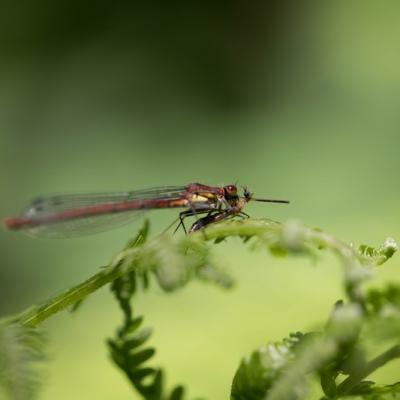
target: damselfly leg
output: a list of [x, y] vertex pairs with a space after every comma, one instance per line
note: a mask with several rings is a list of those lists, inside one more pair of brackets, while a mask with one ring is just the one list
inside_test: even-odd
[[[194, 216], [196, 217], [196, 221], [197, 223], [200, 219], [199, 220], [198, 215], [206, 214], [207, 212], [207, 216], [211, 215], [212, 213], [219, 212], [219, 210], [211, 209], [213, 210], [197, 210], [199, 211], [193, 210], [189, 210], [183, 211], [179, 213], [179, 222], [173, 233], [175, 234], [179, 229], [182, 225], [182, 227], [186, 235], [188, 233], [186, 227], [184, 223], [184, 221], [187, 217]], [[177, 220], [173, 221], [176, 222], [176, 221]]]

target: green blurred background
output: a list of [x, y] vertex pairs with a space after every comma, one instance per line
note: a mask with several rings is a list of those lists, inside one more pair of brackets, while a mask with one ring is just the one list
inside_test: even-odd
[[[400, 2], [359, 0], [350, 1], [246, 2], [238, 0], [214, 2], [92, 2], [39, 0], [3, 2], [0, 18], [0, 216], [18, 213], [33, 196], [52, 193], [135, 189], [161, 185], [177, 185], [195, 181], [213, 184], [236, 182], [248, 185], [257, 195], [291, 199], [291, 206], [250, 204], [247, 211], [254, 216], [285, 220], [298, 219], [310, 226], [318, 226], [349, 242], [379, 245], [388, 235], [399, 238], [400, 50]], [[159, 351], [154, 363], [167, 368], [168, 384], [187, 383], [191, 398], [228, 399], [230, 381], [242, 356], [269, 340], [278, 340], [292, 331], [312, 329], [324, 321], [333, 303], [342, 296], [340, 266], [328, 255], [316, 266], [304, 259], [277, 260], [264, 253], [250, 253], [236, 239], [216, 248], [216, 258], [236, 276], [239, 285], [229, 292], [195, 282], [179, 292], [167, 295], [155, 287], [137, 298], [135, 308], [155, 330], [152, 342]], [[0, 231], [0, 314], [16, 313], [90, 276], [111, 259], [138, 228], [138, 224], [95, 236], [68, 240], [35, 240], [17, 233]], [[120, 322], [120, 311], [106, 288], [91, 296], [77, 314], [60, 313], [43, 325], [49, 331], [51, 360], [40, 399], [121, 399], [136, 398], [122, 375], [110, 364], [104, 342]], [[157, 235], [175, 216], [174, 210], [151, 214], [152, 234]], [[400, 280], [397, 257], [380, 271], [379, 279]], [[375, 376], [383, 383], [390, 383], [400, 363], [394, 363]]]

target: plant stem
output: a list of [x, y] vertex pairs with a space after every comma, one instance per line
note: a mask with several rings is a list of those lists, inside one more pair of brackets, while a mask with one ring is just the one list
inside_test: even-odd
[[138, 232], [135, 238], [130, 241], [122, 252], [105, 268], [85, 281], [65, 291], [65, 292], [55, 296], [41, 306], [31, 308], [21, 314], [16, 318], [19, 323], [29, 326], [35, 326], [54, 314], [66, 308], [77, 304], [90, 294], [124, 274], [124, 271], [121, 267], [124, 256], [128, 250], [132, 250], [142, 245], [146, 240], [149, 229], [149, 222], [146, 220], [143, 226]]
[[[176, 248], [187, 247], [183, 252], [184, 256], [189, 248], [199, 242], [218, 240], [233, 236], [249, 238], [254, 237], [258, 238], [261, 244], [271, 248], [277, 244], [286, 252], [297, 254], [301, 252], [311, 255], [312, 251], [322, 248], [329, 249], [338, 255], [347, 270], [352, 269], [356, 262], [363, 263], [363, 259], [357, 251], [352, 247], [319, 230], [311, 229], [297, 223], [281, 224], [263, 220], [249, 220], [243, 221], [232, 221], [224, 223], [218, 223], [208, 227], [205, 231], [197, 232], [180, 238], [175, 241]], [[52, 315], [79, 302], [87, 296], [135, 267], [135, 261], [140, 260], [142, 250], [154, 251], [155, 246], [162, 247], [159, 236], [142, 246], [142, 240], [140, 235], [122, 251], [110, 265], [87, 280], [53, 297], [42, 305], [30, 308], [21, 314], [12, 319], [25, 325], [35, 326], [42, 322]], [[128, 270], [118, 267], [127, 260]], [[368, 262], [374, 265], [375, 259], [371, 257]], [[351, 283], [356, 286], [361, 282]]]
[[400, 358], [400, 345], [394, 345], [386, 351], [376, 357], [369, 362], [361, 369], [356, 373], [351, 375], [342, 382], [338, 387], [338, 394], [342, 395], [346, 394], [355, 386], [372, 373], [387, 363], [397, 358]]
[[[131, 250], [125, 250], [115, 258], [118, 262], [113, 262], [103, 270], [97, 273], [83, 282], [53, 297], [42, 305], [31, 307], [19, 315], [13, 320], [27, 326], [36, 326], [54, 314], [65, 309], [70, 306], [72, 306], [103, 286], [113, 281], [127, 271], [118, 267]], [[192, 234], [190, 240], [196, 236], [205, 240], [215, 239], [219, 237], [234, 236], [243, 234], [254, 235], [260, 234], [265, 231], [265, 226], [250, 224], [246, 226], [232, 224], [226, 229], [222, 228], [220, 223], [219, 226], [211, 227], [207, 230], [207, 239], [201, 233]], [[185, 241], [188, 237], [184, 237], [181, 241]]]
[[47, 302], [41, 306], [33, 307], [29, 309], [18, 317], [18, 321], [24, 325], [35, 326], [42, 322], [52, 315], [84, 299], [88, 295], [120, 276], [123, 272], [119, 267], [107, 267], [106, 269], [98, 273], [81, 283], [52, 298]]

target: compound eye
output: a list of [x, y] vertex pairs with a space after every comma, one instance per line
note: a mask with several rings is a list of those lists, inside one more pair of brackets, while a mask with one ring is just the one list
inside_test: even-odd
[[226, 186], [226, 189], [228, 193], [232, 195], [237, 193], [237, 189], [235, 185], [230, 185]]

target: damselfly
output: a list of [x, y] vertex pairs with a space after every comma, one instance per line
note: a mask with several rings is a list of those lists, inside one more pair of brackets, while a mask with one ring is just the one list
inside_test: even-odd
[[184, 208], [179, 214], [177, 230], [181, 225], [186, 233], [184, 221], [186, 217], [195, 216], [196, 220], [189, 229], [189, 233], [197, 231], [213, 223], [235, 217], [249, 217], [242, 209], [248, 201], [256, 201], [276, 203], [290, 203], [286, 200], [279, 200], [254, 198], [250, 192], [245, 187], [241, 197], [236, 186], [232, 184], [221, 187], [192, 183], [185, 186], [170, 186], [136, 191], [109, 193], [75, 194], [60, 195], [35, 199], [20, 216], [6, 218], [4, 222], [6, 227], [11, 230], [20, 230], [39, 237], [53, 238], [78, 236], [107, 230], [130, 221], [147, 210], [175, 208]]

